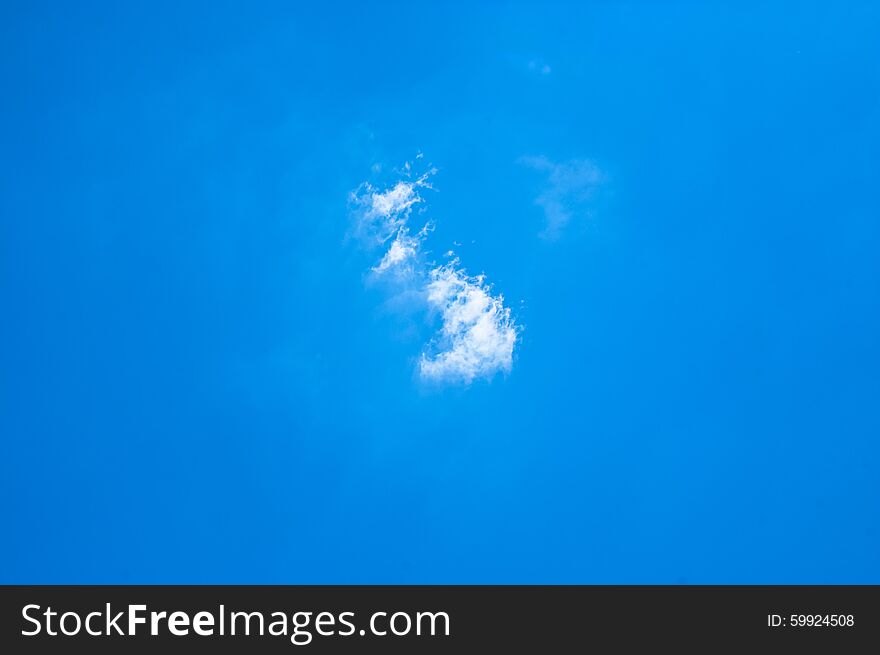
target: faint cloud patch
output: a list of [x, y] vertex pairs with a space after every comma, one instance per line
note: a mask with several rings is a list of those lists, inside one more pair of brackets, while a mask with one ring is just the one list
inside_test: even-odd
[[534, 73], [542, 75], [548, 75], [553, 71], [549, 65], [538, 60], [530, 60], [528, 63], [528, 70]]
[[572, 160], [560, 163], [554, 162], [544, 155], [520, 157], [519, 163], [539, 172], [546, 173], [546, 185], [533, 202], [544, 210], [545, 228], [539, 233], [541, 237], [550, 240], [558, 239], [564, 230], [575, 217], [588, 214], [588, 203], [594, 196], [596, 191], [604, 180], [604, 175], [594, 163], [588, 160]]

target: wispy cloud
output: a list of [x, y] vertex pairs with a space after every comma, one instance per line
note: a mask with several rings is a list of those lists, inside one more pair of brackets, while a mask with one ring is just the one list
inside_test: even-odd
[[575, 160], [559, 163], [554, 162], [544, 156], [529, 156], [518, 159], [520, 163], [533, 169], [547, 174], [546, 185], [534, 202], [543, 210], [545, 218], [545, 228], [540, 232], [541, 237], [550, 240], [559, 238], [566, 227], [576, 216], [588, 214], [587, 202], [592, 198], [603, 179], [603, 174], [595, 164], [588, 160]]
[[510, 372], [513, 361], [513, 353], [519, 330], [511, 315], [510, 309], [504, 306], [502, 295], [493, 295], [483, 276], [468, 276], [456, 257], [446, 264], [431, 269], [426, 291], [429, 306], [441, 315], [442, 325], [438, 335], [421, 357], [419, 367], [422, 378], [433, 381], [470, 383], [477, 377], [491, 377], [499, 371]]
[[[363, 183], [360, 187], [351, 193], [349, 199], [355, 210], [355, 231], [358, 236], [382, 245], [397, 234], [406, 226], [414, 206], [424, 202], [420, 193], [421, 189], [431, 189], [430, 178], [437, 170], [430, 169], [414, 180], [399, 180], [393, 187], [380, 191], [368, 182]], [[409, 174], [409, 163], [404, 170]]]
[[395, 237], [382, 258], [377, 265], [373, 266], [371, 270], [376, 275], [382, 276], [387, 275], [410, 277], [418, 274], [421, 263], [421, 258], [422, 245], [432, 227], [429, 222], [414, 236], [409, 234], [408, 228], [404, 225], [399, 228]]
[[415, 207], [425, 203], [421, 190], [431, 188], [430, 177], [437, 172], [432, 168], [414, 179], [411, 164], [406, 164], [400, 173], [405, 178], [382, 190], [368, 183], [363, 184], [349, 196], [355, 220], [354, 231], [369, 247], [384, 247], [384, 254], [370, 270], [370, 277], [390, 282], [394, 294], [418, 297], [423, 310], [440, 323], [439, 330], [425, 347], [419, 359], [418, 372], [422, 380], [434, 383], [469, 384], [479, 377], [489, 379], [499, 372], [509, 372], [512, 367], [514, 350], [520, 330], [500, 294], [494, 295], [484, 276], [469, 276], [450, 250], [447, 255], [451, 260], [441, 265], [428, 261], [424, 245], [433, 229], [433, 224], [427, 221], [416, 234], [411, 234], [409, 224]]

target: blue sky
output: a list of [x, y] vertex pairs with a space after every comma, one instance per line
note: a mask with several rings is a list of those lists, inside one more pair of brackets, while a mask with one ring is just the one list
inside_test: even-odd
[[[4, 311], [0, 329], [0, 582], [46, 583], [880, 583], [880, 50], [877, 4], [751, 3], [467, 3], [326, 4], [311, 9], [280, 3], [5, 3], [0, 10], [0, 297]], [[425, 301], [425, 281], [451, 248], [466, 276], [509, 311], [517, 339], [512, 352], [472, 377], [425, 381], [419, 363], [442, 352], [443, 307]], [[394, 188], [404, 163], [437, 168], [408, 221], [413, 233], [430, 221], [412, 281], [377, 281], [371, 271], [385, 250], [356, 237], [362, 214], [350, 193]]]

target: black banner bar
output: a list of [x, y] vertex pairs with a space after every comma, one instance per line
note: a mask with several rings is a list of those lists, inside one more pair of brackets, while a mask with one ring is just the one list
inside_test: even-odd
[[594, 646], [614, 652], [642, 651], [647, 643], [681, 652], [712, 652], [719, 647], [783, 649], [810, 647], [835, 652], [862, 652], [880, 643], [880, 586], [8, 586], [0, 588], [0, 653], [93, 653], [158, 652], [337, 653], [583, 652]]

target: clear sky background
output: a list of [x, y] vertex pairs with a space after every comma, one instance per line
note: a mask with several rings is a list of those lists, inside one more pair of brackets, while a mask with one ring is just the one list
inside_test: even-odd
[[[879, 583], [880, 569], [880, 6], [875, 3], [396, 3], [126, 3], [3, 2], [0, 12], [0, 500], [0, 583]], [[415, 371], [437, 317], [400, 307], [368, 275], [377, 258], [353, 238], [349, 193], [363, 183], [394, 184], [394, 170], [420, 153], [438, 169], [422, 207], [437, 226], [426, 245], [437, 257], [453, 246], [469, 273], [484, 273], [522, 328], [510, 372], [464, 384], [425, 385]], [[549, 203], [570, 219], [548, 235]], [[601, 180], [585, 189], [574, 170], [601, 170]]]

